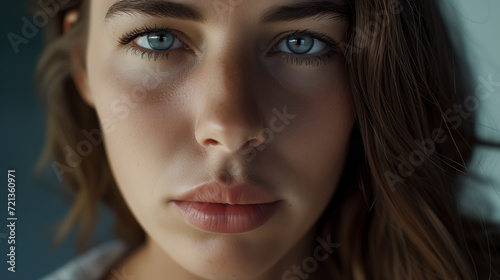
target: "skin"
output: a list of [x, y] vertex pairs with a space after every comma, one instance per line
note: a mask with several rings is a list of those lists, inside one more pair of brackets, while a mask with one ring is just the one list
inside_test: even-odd
[[[121, 15], [108, 22], [104, 20], [106, 12], [116, 0], [92, 0], [86, 70], [75, 74], [82, 98], [97, 111], [104, 134], [105, 147], [116, 181], [129, 207], [147, 234], [147, 241], [115, 267], [115, 272], [136, 276], [136, 279], [281, 279], [283, 273], [314, 254], [316, 222], [327, 206], [336, 189], [343, 170], [355, 117], [343, 56], [338, 52], [324, 64], [308, 66], [289, 63], [281, 55], [269, 56], [269, 49], [280, 41], [271, 39], [280, 33], [302, 29], [324, 33], [335, 41], [345, 40], [348, 25], [323, 18], [313, 18], [262, 25], [257, 22], [260, 15], [271, 7], [295, 2], [291, 0], [260, 0], [244, 1], [222, 17], [218, 14], [211, 1], [172, 1], [193, 5], [207, 18], [206, 24], [173, 19]], [[188, 224], [168, 200], [194, 186], [213, 181], [229, 181], [238, 179], [257, 184], [283, 201], [275, 215], [264, 225], [253, 231], [237, 234], [220, 234], [205, 232]], [[168, 59], [147, 60], [133, 54], [127, 46], [116, 43], [123, 34], [146, 24], [183, 31], [189, 50], [171, 50]], [[296, 116], [286, 124], [276, 121], [276, 111], [283, 112], [286, 105], [286, 113]], [[263, 133], [263, 129], [275, 127], [272, 137]], [[324, 272], [321, 266], [314, 275], [319, 278]]]

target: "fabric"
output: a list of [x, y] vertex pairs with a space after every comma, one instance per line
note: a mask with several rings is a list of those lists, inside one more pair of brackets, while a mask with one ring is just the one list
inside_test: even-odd
[[92, 249], [86, 253], [70, 261], [52, 273], [40, 279], [41, 280], [98, 280], [105, 276], [103, 275], [108, 272], [112, 265], [127, 253], [127, 246], [119, 240], [113, 240], [102, 244]]

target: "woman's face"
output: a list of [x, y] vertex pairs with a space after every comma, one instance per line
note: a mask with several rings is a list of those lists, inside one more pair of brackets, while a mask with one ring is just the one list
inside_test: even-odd
[[[118, 186], [131, 210], [146, 232], [149, 246], [159, 249], [166, 265], [179, 268], [186, 273], [213, 279], [250, 279], [270, 273], [279, 275], [291, 264], [300, 264], [304, 256], [311, 256], [315, 240], [314, 226], [335, 192], [345, 163], [351, 132], [355, 119], [343, 56], [334, 44], [345, 40], [349, 21], [340, 14], [335, 14], [332, 3], [345, 4], [341, 1], [318, 2], [286, 0], [229, 0], [207, 1], [182, 0], [168, 1], [113, 0], [95, 1], [91, 2], [90, 30], [87, 53], [87, 85], [81, 89], [84, 99], [96, 109], [101, 123], [106, 151]], [[217, 184], [202, 194], [190, 192], [207, 183]]]

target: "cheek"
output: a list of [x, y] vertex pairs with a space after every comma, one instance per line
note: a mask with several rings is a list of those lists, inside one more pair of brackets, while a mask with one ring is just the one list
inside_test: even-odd
[[339, 97], [337, 105], [330, 108], [325, 108], [321, 112], [318, 106], [319, 113], [317, 117], [312, 117], [304, 121], [294, 133], [290, 133], [289, 138], [283, 144], [283, 150], [287, 150], [286, 161], [292, 165], [291, 169], [296, 170], [297, 181], [302, 183], [297, 185], [294, 194], [297, 205], [310, 206], [306, 209], [316, 209], [321, 212], [321, 205], [326, 206], [327, 202], [333, 194], [337, 187], [338, 181], [341, 176], [347, 155], [350, 137], [354, 119], [348, 102], [340, 102], [343, 98]]
[[335, 191], [343, 170], [347, 155], [351, 132], [355, 121], [350, 88], [342, 63], [336, 63], [329, 67], [312, 71], [296, 72], [286, 76], [286, 71], [277, 72], [283, 75], [276, 78], [288, 82], [284, 87], [296, 98], [294, 107], [289, 108], [289, 112], [296, 115], [284, 132], [276, 134], [276, 143], [275, 148], [278, 152], [273, 156], [281, 161], [275, 163], [283, 173], [289, 175], [281, 178], [288, 186], [287, 192], [290, 203], [297, 205], [297, 216], [305, 220], [312, 216], [320, 214]]
[[105, 67], [93, 67], [90, 72], [90, 84], [96, 108], [104, 135], [106, 150], [114, 176], [125, 198], [136, 213], [150, 211], [151, 202], [155, 195], [155, 183], [158, 179], [158, 175], [171, 163], [189, 155], [189, 150], [186, 145], [185, 141], [192, 133], [186, 108], [190, 106], [173, 97], [178, 91], [176, 81], [181, 80], [179, 75], [153, 65], [143, 65], [134, 57], [129, 58], [120, 53], [120, 57], [109, 56], [105, 63], [100, 63]]

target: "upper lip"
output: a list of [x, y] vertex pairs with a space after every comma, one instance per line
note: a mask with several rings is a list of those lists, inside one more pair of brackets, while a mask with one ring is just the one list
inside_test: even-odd
[[173, 201], [203, 202], [208, 203], [214, 203], [234, 205], [238, 204], [242, 205], [247, 204], [263, 204], [275, 202], [279, 200], [278, 198], [272, 195], [260, 187], [247, 183], [239, 183], [228, 186], [224, 186], [214, 182], [202, 185], [201, 185], [173, 199]]

